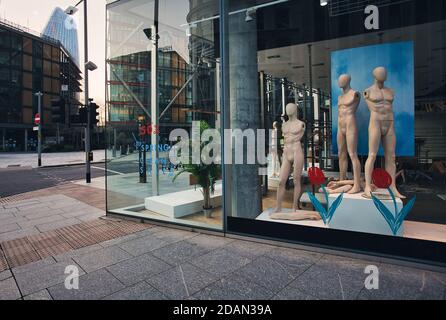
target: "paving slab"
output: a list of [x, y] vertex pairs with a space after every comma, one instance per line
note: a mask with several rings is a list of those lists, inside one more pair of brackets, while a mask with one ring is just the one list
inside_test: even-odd
[[288, 290], [298, 290], [323, 300], [355, 300], [359, 295], [364, 286], [366, 275], [364, 274], [355, 274], [339, 273], [330, 266], [322, 265], [313, 265], [303, 274], [295, 280], [288, 286]]
[[[60, 283], [64, 283], [67, 276], [65, 273], [67, 266], [77, 265], [74, 263], [61, 263], [50, 264], [40, 268], [26, 271], [15, 274], [15, 278], [20, 289], [23, 295], [26, 296], [35, 293], [52, 286], [56, 285]], [[79, 267], [79, 273], [80, 275], [84, 274], [83, 270]]]
[[8, 279], [1, 281], [0, 282], [0, 300], [16, 300], [21, 298], [21, 295], [16, 283], [14, 279], [12, 278], [8, 278]]
[[234, 276], [230, 276], [230, 277], [222, 279], [212, 284], [194, 295], [198, 300], [264, 300], [271, 299], [274, 295], [271, 291], [248, 280]]
[[243, 277], [248, 280], [252, 281], [276, 293], [283, 289], [300, 275], [307, 270], [309, 266], [295, 267], [280, 263], [281, 262], [265, 257], [260, 257], [247, 265], [236, 271], [235, 274]]
[[134, 258], [121, 262], [107, 268], [113, 275], [123, 283], [127, 285], [132, 285], [147, 279], [152, 276], [172, 268], [170, 265], [159, 259], [150, 254], [145, 254], [145, 255]]
[[37, 301], [49, 301], [53, 300], [51, 296], [47, 290], [46, 289], [39, 292], [26, 296], [23, 298], [24, 300]]
[[252, 261], [248, 258], [237, 255], [223, 248], [212, 251], [209, 253], [193, 259], [190, 263], [197, 267], [215, 275], [223, 276], [227, 275], [244, 266]]
[[147, 281], [148, 283], [161, 292], [170, 299], [177, 300], [183, 300], [192, 297], [194, 294], [218, 280], [218, 277], [200, 269], [188, 263], [186, 263], [151, 277]]
[[152, 254], [157, 257], [169, 264], [173, 266], [177, 265], [190, 260], [205, 253], [209, 252], [208, 248], [197, 244], [186, 241], [182, 241], [164, 247], [153, 251]]
[[126, 287], [109, 272], [105, 268], [91, 273], [83, 275], [79, 277], [79, 290], [74, 289], [72, 290], [67, 290], [64, 284], [59, 284], [49, 288], [48, 290], [54, 300], [98, 300], [104, 298], [122, 290]]
[[446, 288], [445, 275], [437, 273], [426, 271], [388, 265], [383, 265], [379, 267], [379, 289], [375, 290], [368, 290], [364, 288], [359, 295], [359, 299], [364, 300], [443, 300]]
[[107, 267], [118, 263], [133, 257], [130, 254], [121, 249], [117, 247], [111, 247], [92, 252], [73, 258], [74, 261], [84, 270], [88, 273], [90, 273], [99, 269]]
[[153, 235], [152, 235], [132, 240], [118, 245], [121, 248], [134, 256], [139, 256], [148, 253], [152, 251], [163, 247], [169, 244], [169, 243]]
[[160, 292], [145, 282], [142, 282], [127, 288], [123, 290], [104, 298], [104, 300], [147, 300], [153, 301], [158, 300], [167, 300], [167, 298]]

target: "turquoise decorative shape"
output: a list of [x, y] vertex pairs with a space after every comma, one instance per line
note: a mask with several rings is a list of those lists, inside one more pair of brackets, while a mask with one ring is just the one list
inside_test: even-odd
[[323, 221], [326, 226], [331, 222], [337, 210], [341, 204], [343, 200], [344, 196], [343, 192], [335, 201], [330, 207], [329, 204], [329, 195], [327, 191], [326, 190], [325, 186], [322, 186], [326, 200], [327, 204], [327, 209], [323, 206], [313, 193], [309, 192], [307, 193], [309, 196], [311, 202], [320, 215]]
[[392, 198], [394, 205], [395, 214], [392, 214], [388, 208], [378, 198], [372, 194], [372, 199], [375, 205], [378, 210], [382, 215], [388, 224], [392, 232], [396, 237], [403, 223], [407, 216], [413, 208], [416, 201], [416, 197], [410, 200], [407, 205], [403, 207], [402, 211], [398, 211], [398, 207], [397, 205], [396, 198], [392, 190], [389, 188], [388, 190]]

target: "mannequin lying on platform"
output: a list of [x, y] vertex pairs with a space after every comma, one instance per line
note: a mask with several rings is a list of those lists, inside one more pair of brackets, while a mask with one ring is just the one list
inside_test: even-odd
[[[330, 194], [335, 194], [346, 193], [350, 192], [353, 188], [354, 184], [354, 180], [346, 180], [342, 181], [333, 181], [329, 182], [326, 188], [327, 193]], [[365, 185], [365, 181], [361, 179], [361, 188], [364, 189]], [[372, 185], [372, 192], [375, 192], [378, 188], [374, 185]], [[322, 187], [319, 191], [319, 192], [323, 193]]]

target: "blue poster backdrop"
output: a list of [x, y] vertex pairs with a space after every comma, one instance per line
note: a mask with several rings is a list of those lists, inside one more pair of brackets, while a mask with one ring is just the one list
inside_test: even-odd
[[[393, 43], [362, 47], [332, 52], [331, 57], [332, 104], [333, 108], [333, 153], [338, 154], [337, 138], [338, 126], [338, 97], [342, 94], [342, 90], [338, 86], [338, 79], [341, 74], [350, 74], [352, 78], [351, 88], [361, 93], [361, 102], [357, 114], [358, 127], [359, 131], [358, 154], [364, 156], [368, 156], [368, 132], [370, 113], [362, 93], [374, 84], [373, 70], [377, 67], [385, 67], [389, 73], [385, 86], [395, 91], [395, 99], [393, 107], [395, 115], [395, 127], [397, 138], [396, 156], [415, 156], [414, 107], [414, 49], [413, 42], [398, 42]], [[379, 154], [383, 155], [382, 145]]]

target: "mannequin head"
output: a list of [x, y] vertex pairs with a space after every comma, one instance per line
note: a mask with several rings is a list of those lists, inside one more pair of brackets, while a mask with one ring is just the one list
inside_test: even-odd
[[297, 105], [293, 103], [289, 103], [286, 107], [286, 113], [289, 118], [297, 118], [298, 113], [298, 109]]
[[378, 82], [385, 82], [387, 79], [387, 70], [383, 67], [378, 67], [373, 71], [373, 75]]
[[347, 74], [342, 74], [339, 78], [338, 83], [339, 87], [343, 89], [349, 88], [350, 86], [351, 80], [351, 76]]

